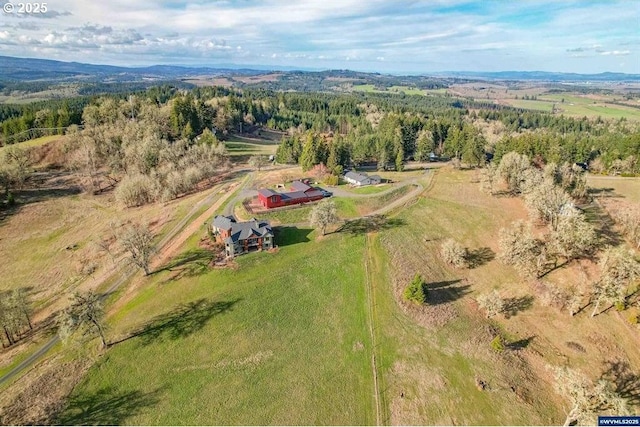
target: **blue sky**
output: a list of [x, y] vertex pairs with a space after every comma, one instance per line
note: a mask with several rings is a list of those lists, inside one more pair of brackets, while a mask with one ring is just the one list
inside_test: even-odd
[[377, 0], [240, 1], [66, 0], [48, 1], [46, 14], [19, 14], [16, 0], [14, 13], [0, 12], [0, 55], [6, 55], [132, 66], [162, 64], [215, 66], [221, 64], [283, 66], [318, 69], [348, 69], [389, 73], [424, 73], [442, 71], [479, 71], [534, 70], [588, 73], [611, 72], [640, 73], [640, 2], [636, 0], [620, 1], [486, 1], [478, 2], [447, 0], [393, 2]]

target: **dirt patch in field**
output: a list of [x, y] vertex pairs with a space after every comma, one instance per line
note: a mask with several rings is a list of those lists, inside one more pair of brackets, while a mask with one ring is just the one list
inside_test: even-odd
[[283, 73], [269, 73], [271, 74], [266, 74], [251, 76], [234, 76], [233, 79], [240, 82], [247, 84], [253, 84], [265, 82], [273, 82], [278, 81], [282, 74]]
[[183, 80], [187, 83], [193, 84], [199, 87], [214, 86], [218, 86], [229, 87], [233, 86], [233, 80], [225, 77], [219, 77], [211, 78], [204, 77], [200, 78], [196, 78]]
[[63, 361], [61, 357], [56, 357], [40, 364], [22, 377], [3, 392], [0, 398], [0, 405], [2, 409], [0, 417], [0, 425], [46, 425], [52, 422], [56, 415], [64, 408], [67, 397], [91, 365], [92, 361], [86, 358], [79, 358], [73, 361]]

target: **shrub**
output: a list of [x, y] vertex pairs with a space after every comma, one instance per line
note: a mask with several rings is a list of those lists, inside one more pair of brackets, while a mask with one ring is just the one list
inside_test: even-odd
[[339, 181], [339, 177], [337, 175], [329, 174], [331, 175], [326, 175], [324, 179], [324, 183], [327, 185], [334, 186], [338, 185]]
[[614, 304], [615, 309], [619, 312], [623, 311], [626, 309], [626, 305], [624, 301], [616, 301]]
[[632, 314], [628, 317], [628, 319], [629, 323], [636, 325], [636, 324], [640, 323], [640, 315], [636, 313]]
[[7, 197], [7, 202], [8, 206], [14, 206], [16, 202], [15, 199], [15, 198], [12, 192], [8, 192]]
[[155, 201], [157, 194], [157, 188], [156, 183], [150, 176], [139, 174], [134, 175], [126, 175], [120, 182], [115, 191], [115, 197], [117, 201], [127, 207], [140, 206]]
[[420, 274], [416, 274], [411, 282], [405, 289], [404, 294], [404, 298], [408, 301], [410, 301], [420, 305], [426, 303], [427, 299], [427, 293], [426, 286]]
[[461, 268], [467, 265], [466, 259], [468, 254], [466, 249], [461, 244], [451, 238], [444, 241], [441, 246], [440, 251], [442, 257], [445, 262], [452, 265], [457, 268]]
[[502, 338], [501, 335], [497, 335], [491, 342], [490, 345], [493, 350], [499, 353], [503, 352], [505, 350], [505, 346]]
[[485, 310], [487, 318], [492, 317], [504, 311], [505, 306], [504, 301], [500, 296], [496, 289], [492, 291], [492, 292], [478, 296], [477, 302], [480, 307]]

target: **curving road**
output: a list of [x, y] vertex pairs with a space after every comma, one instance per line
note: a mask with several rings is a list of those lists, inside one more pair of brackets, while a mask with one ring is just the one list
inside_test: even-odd
[[[160, 251], [168, 245], [193, 218], [200, 208], [204, 205], [212, 203], [221, 188], [226, 183], [220, 183], [212, 188], [209, 194], [193, 206], [191, 210], [161, 239], [156, 246]], [[32, 354], [0, 378], [0, 387], [6, 383], [43, 356], [60, 341], [57, 333]], [[126, 266], [120, 269], [121, 277], [104, 292], [103, 298], [105, 298], [130, 279], [133, 275], [137, 273], [139, 269]]]

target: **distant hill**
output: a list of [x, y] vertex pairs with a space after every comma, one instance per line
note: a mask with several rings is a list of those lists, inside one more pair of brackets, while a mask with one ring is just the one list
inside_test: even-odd
[[148, 80], [162, 80], [186, 78], [196, 76], [237, 75], [258, 75], [273, 71], [281, 71], [299, 77], [303, 75], [313, 78], [345, 78], [381, 81], [386, 79], [403, 80], [407, 83], [414, 83], [428, 77], [464, 79], [479, 79], [572, 82], [586, 83], [591, 81], [595, 82], [640, 81], [640, 75], [636, 74], [613, 73], [587, 74], [545, 72], [539, 71], [464, 72], [458, 71], [425, 73], [421, 76], [395, 76], [346, 70], [330, 70], [320, 71], [308, 69], [301, 70], [293, 67], [279, 67], [255, 65], [249, 68], [232, 64], [222, 64], [218, 67], [195, 67], [168, 65], [156, 65], [145, 67], [128, 67], [57, 61], [53, 60], [0, 56], [0, 81], [32, 81], [37, 80], [60, 81], [109, 81], [116, 82]]
[[[11, 81], [56, 80], [70, 80], [75, 79], [86, 80], [103, 79], [108, 78], [114, 81], [129, 81], [141, 79], [155, 79], [162, 80], [201, 75], [215, 75], [229, 73], [230, 68], [192, 67], [187, 67], [167, 65], [157, 65], [146, 67], [123, 67], [107, 65], [101, 65], [41, 59], [23, 58], [0, 56], [0, 80]], [[265, 71], [244, 69], [233, 69], [233, 73], [237, 75], [244, 74], [248, 75], [265, 73]]]

